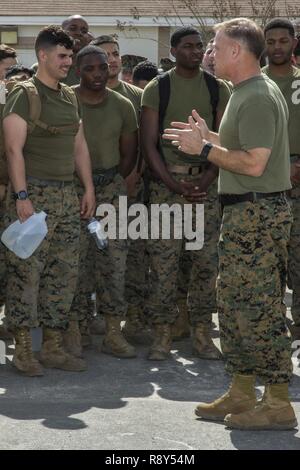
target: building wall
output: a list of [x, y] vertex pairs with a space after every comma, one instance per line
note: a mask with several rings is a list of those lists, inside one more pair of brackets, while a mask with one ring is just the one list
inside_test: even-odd
[[[161, 43], [161, 35], [158, 27], [125, 28], [121, 31], [117, 27], [107, 26], [98, 26], [91, 26], [90, 30], [94, 35], [96, 37], [103, 34], [110, 34], [114, 33], [118, 34], [121, 52], [121, 54], [134, 54], [144, 56], [157, 64], [161, 56], [158, 51], [166, 53], [167, 49], [167, 43], [163, 46]], [[38, 26], [18, 26], [18, 33], [19, 41], [17, 46], [15, 46], [18, 52], [19, 61], [28, 67], [37, 61], [36, 60], [34, 49], [34, 41], [37, 34], [44, 25]], [[164, 30], [163, 36], [164, 40], [167, 38], [166, 28], [163, 28]]]

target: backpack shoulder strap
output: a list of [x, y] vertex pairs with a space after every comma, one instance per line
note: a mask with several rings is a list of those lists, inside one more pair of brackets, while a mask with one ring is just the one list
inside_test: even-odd
[[[29, 105], [29, 115], [28, 130], [28, 134], [32, 133], [36, 126], [54, 135], [59, 133], [66, 129], [73, 128], [78, 129], [78, 123], [73, 124], [59, 127], [51, 126], [41, 121], [40, 118], [42, 107], [41, 99], [38, 92], [37, 88], [31, 79], [20, 83], [19, 86], [23, 88], [27, 94]], [[66, 85], [62, 84], [64, 92], [70, 99], [75, 107], [78, 108], [78, 104], [77, 99], [74, 92]]]
[[205, 71], [203, 71], [204, 76], [208, 90], [209, 90], [211, 107], [212, 107], [213, 120], [212, 125], [212, 129], [215, 133], [217, 130], [217, 111], [219, 100], [219, 84], [216, 78], [211, 74]]
[[18, 86], [24, 89], [26, 93], [28, 99], [29, 105], [29, 116], [28, 129], [28, 133], [32, 133], [38, 122], [41, 114], [41, 100], [37, 89], [35, 85], [32, 80], [27, 80], [18, 84]]
[[168, 72], [164, 73], [164, 74], [157, 76], [158, 85], [159, 89], [159, 131], [162, 136], [164, 130], [163, 127], [163, 123], [166, 112], [168, 106], [170, 95], [170, 76]]
[[61, 86], [64, 92], [68, 97], [72, 103], [77, 109], [78, 107], [78, 102], [75, 90], [70, 87], [67, 85], [63, 83], [61, 83]]

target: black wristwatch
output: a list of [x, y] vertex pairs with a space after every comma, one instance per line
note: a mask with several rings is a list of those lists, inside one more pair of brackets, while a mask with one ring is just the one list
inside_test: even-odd
[[202, 149], [202, 150], [199, 156], [200, 156], [200, 158], [208, 160], [207, 159], [208, 155], [213, 146], [210, 142], [207, 142]]
[[24, 200], [28, 199], [28, 195], [27, 191], [23, 190], [22, 190], [18, 192], [13, 194], [14, 198], [16, 201], [19, 200]]

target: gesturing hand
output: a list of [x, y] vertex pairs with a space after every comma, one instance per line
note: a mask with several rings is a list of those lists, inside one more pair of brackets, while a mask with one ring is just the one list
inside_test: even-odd
[[180, 129], [173, 128], [165, 130], [163, 136], [164, 139], [168, 140], [180, 150], [185, 153], [192, 155], [199, 155], [203, 147], [203, 139], [200, 130], [197, 126], [192, 116], [190, 116], [188, 120], [188, 127], [182, 123], [171, 123], [174, 124], [180, 125]]

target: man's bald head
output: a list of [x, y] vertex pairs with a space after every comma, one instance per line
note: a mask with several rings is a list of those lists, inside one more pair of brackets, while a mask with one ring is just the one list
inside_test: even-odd
[[88, 42], [88, 38], [87, 35], [89, 30], [89, 26], [86, 20], [80, 15], [73, 15], [64, 20], [62, 24], [62, 28], [74, 39], [74, 53], [77, 54], [79, 50], [83, 48]]
[[64, 20], [62, 24], [62, 28], [65, 29], [69, 24], [71, 22], [74, 20], [79, 20], [84, 21], [88, 28], [88, 24], [86, 20], [80, 15], [73, 15]]

